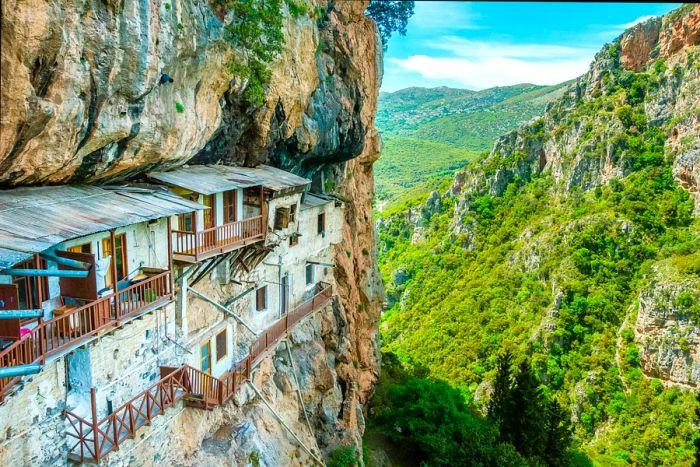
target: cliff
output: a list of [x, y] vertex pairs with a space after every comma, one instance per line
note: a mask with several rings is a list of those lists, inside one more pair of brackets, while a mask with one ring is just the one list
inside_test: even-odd
[[[251, 81], [231, 72], [231, 60], [252, 53], [248, 49], [231, 47], [226, 28], [233, 15], [221, 2], [94, 2], [21, 0], [2, 2], [2, 52], [1, 91], [0, 186], [116, 182], [136, 179], [153, 168], [165, 169], [186, 163], [270, 164], [312, 178], [315, 189], [330, 192], [346, 201], [342, 248], [336, 252], [335, 273], [339, 296], [332, 322], [309, 334], [293, 351], [321, 366], [305, 368], [305, 373], [321, 375], [319, 384], [312, 376], [305, 395], [311, 402], [330, 389], [334, 400], [319, 402], [313, 416], [316, 441], [327, 450], [350, 443], [359, 444], [363, 427], [362, 408], [378, 375], [377, 324], [383, 292], [377, 271], [371, 218], [372, 164], [379, 155], [380, 139], [373, 123], [381, 77], [381, 46], [374, 21], [364, 15], [366, 2], [322, 0], [280, 2], [284, 46], [269, 66], [270, 77], [260, 104], [246, 93]], [[217, 418], [205, 430], [216, 433], [217, 426], [241, 422], [264, 423], [249, 411], [262, 411], [259, 407], [226, 419]], [[289, 446], [281, 442], [261, 451], [263, 463], [274, 464]], [[239, 430], [234, 446], [251, 445], [254, 436]], [[267, 436], [287, 439], [282, 427], [266, 425]], [[296, 404], [294, 391], [281, 391], [280, 404]], [[189, 457], [200, 448], [184, 444], [183, 456]], [[189, 427], [183, 427], [182, 436], [186, 439]]]

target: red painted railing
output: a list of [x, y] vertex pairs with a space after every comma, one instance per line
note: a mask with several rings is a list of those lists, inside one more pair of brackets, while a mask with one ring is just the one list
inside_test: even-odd
[[189, 257], [195, 262], [230, 250], [237, 246], [243, 246], [264, 237], [263, 220], [262, 216], [257, 216], [245, 220], [233, 222], [196, 232], [173, 230], [173, 253], [185, 257]]
[[[124, 320], [154, 305], [163, 304], [172, 298], [170, 271], [166, 271], [129, 287], [72, 310], [63, 315], [40, 323], [25, 336], [0, 352], [0, 367], [7, 367], [38, 362], [55, 353], [71, 347], [103, 330], [120, 324]], [[22, 378], [15, 378], [0, 378], [0, 401], [9, 388]]]
[[[332, 295], [331, 285], [319, 282], [314, 296], [274, 323], [251, 344], [248, 355], [234, 366], [230, 371], [218, 378], [186, 365], [179, 368], [161, 367], [161, 380], [123, 405], [110, 415], [96, 422], [91, 422], [66, 409], [65, 414], [69, 424], [67, 435], [71, 440], [69, 444], [69, 456], [74, 460], [81, 462], [98, 462], [129, 438], [134, 438], [136, 431], [155, 417], [164, 413], [167, 408], [175, 405], [179, 400], [185, 398], [189, 406], [207, 409], [224, 403], [233, 397], [249, 378], [252, 370], [262, 359], [265, 355], [293, 326], [328, 302]], [[92, 421], [97, 420], [94, 388], [91, 393], [92, 411]]]

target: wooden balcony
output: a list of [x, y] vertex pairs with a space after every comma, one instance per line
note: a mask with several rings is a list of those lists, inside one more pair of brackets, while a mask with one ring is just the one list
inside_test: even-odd
[[78, 462], [98, 462], [111, 452], [118, 449], [125, 440], [135, 437], [136, 431], [145, 424], [149, 424], [153, 418], [164, 413], [166, 409], [175, 405], [180, 400], [184, 398], [188, 406], [209, 410], [230, 400], [248, 380], [252, 370], [296, 324], [329, 302], [332, 296], [331, 285], [324, 283], [318, 283], [315, 295], [275, 322], [251, 344], [248, 355], [219, 379], [187, 365], [178, 368], [160, 367], [161, 379], [156, 383], [101, 420], [97, 420], [94, 388], [91, 393], [92, 409], [92, 422], [66, 410], [65, 415], [69, 425], [66, 433], [69, 438], [69, 459]]
[[[166, 271], [92, 302], [71, 310], [50, 320], [41, 322], [26, 335], [0, 352], [0, 367], [7, 367], [42, 362], [49, 356], [76, 346], [101, 331], [120, 325], [122, 321], [147, 310], [159, 307], [172, 300], [171, 277], [170, 271]], [[14, 378], [0, 378], [0, 402], [11, 387], [19, 381], [21, 377]]]
[[265, 232], [262, 215], [247, 219], [229, 223], [196, 232], [173, 230], [173, 259], [184, 262], [195, 263], [245, 246], [263, 240]]

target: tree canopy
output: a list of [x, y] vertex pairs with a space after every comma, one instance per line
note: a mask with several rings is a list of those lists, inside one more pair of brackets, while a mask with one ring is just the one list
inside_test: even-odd
[[371, 0], [365, 13], [375, 20], [381, 37], [383, 49], [386, 50], [389, 39], [394, 32], [398, 31], [400, 35], [405, 35], [407, 31], [406, 27], [409, 19], [414, 13], [415, 1], [384, 0]]

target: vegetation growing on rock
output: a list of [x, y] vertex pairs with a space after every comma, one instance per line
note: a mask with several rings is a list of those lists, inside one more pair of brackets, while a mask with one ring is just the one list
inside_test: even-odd
[[600, 52], [591, 70], [548, 108], [545, 116], [498, 140], [492, 152], [471, 163], [433, 208], [413, 207], [424, 214], [418, 220], [390, 208], [380, 221], [380, 266], [392, 304], [381, 325], [385, 351], [394, 352], [404, 361], [427, 370], [429, 376], [446, 380], [464, 394], [468, 403], [485, 410], [488, 397], [483, 389], [497, 379], [497, 356], [502, 348], [514, 349], [514, 364], [529, 360], [539, 381], [566, 408], [573, 425], [574, 446], [594, 462], [603, 465], [693, 465], [698, 455], [700, 402], [691, 388], [699, 385], [697, 332], [693, 309], [699, 290], [695, 266], [700, 255], [700, 222], [695, 201], [686, 188], [694, 186], [698, 163], [697, 92], [700, 79], [695, 46], [681, 51], [682, 58], [655, 56], [639, 73], [623, 67], [630, 54], [618, 42]]

